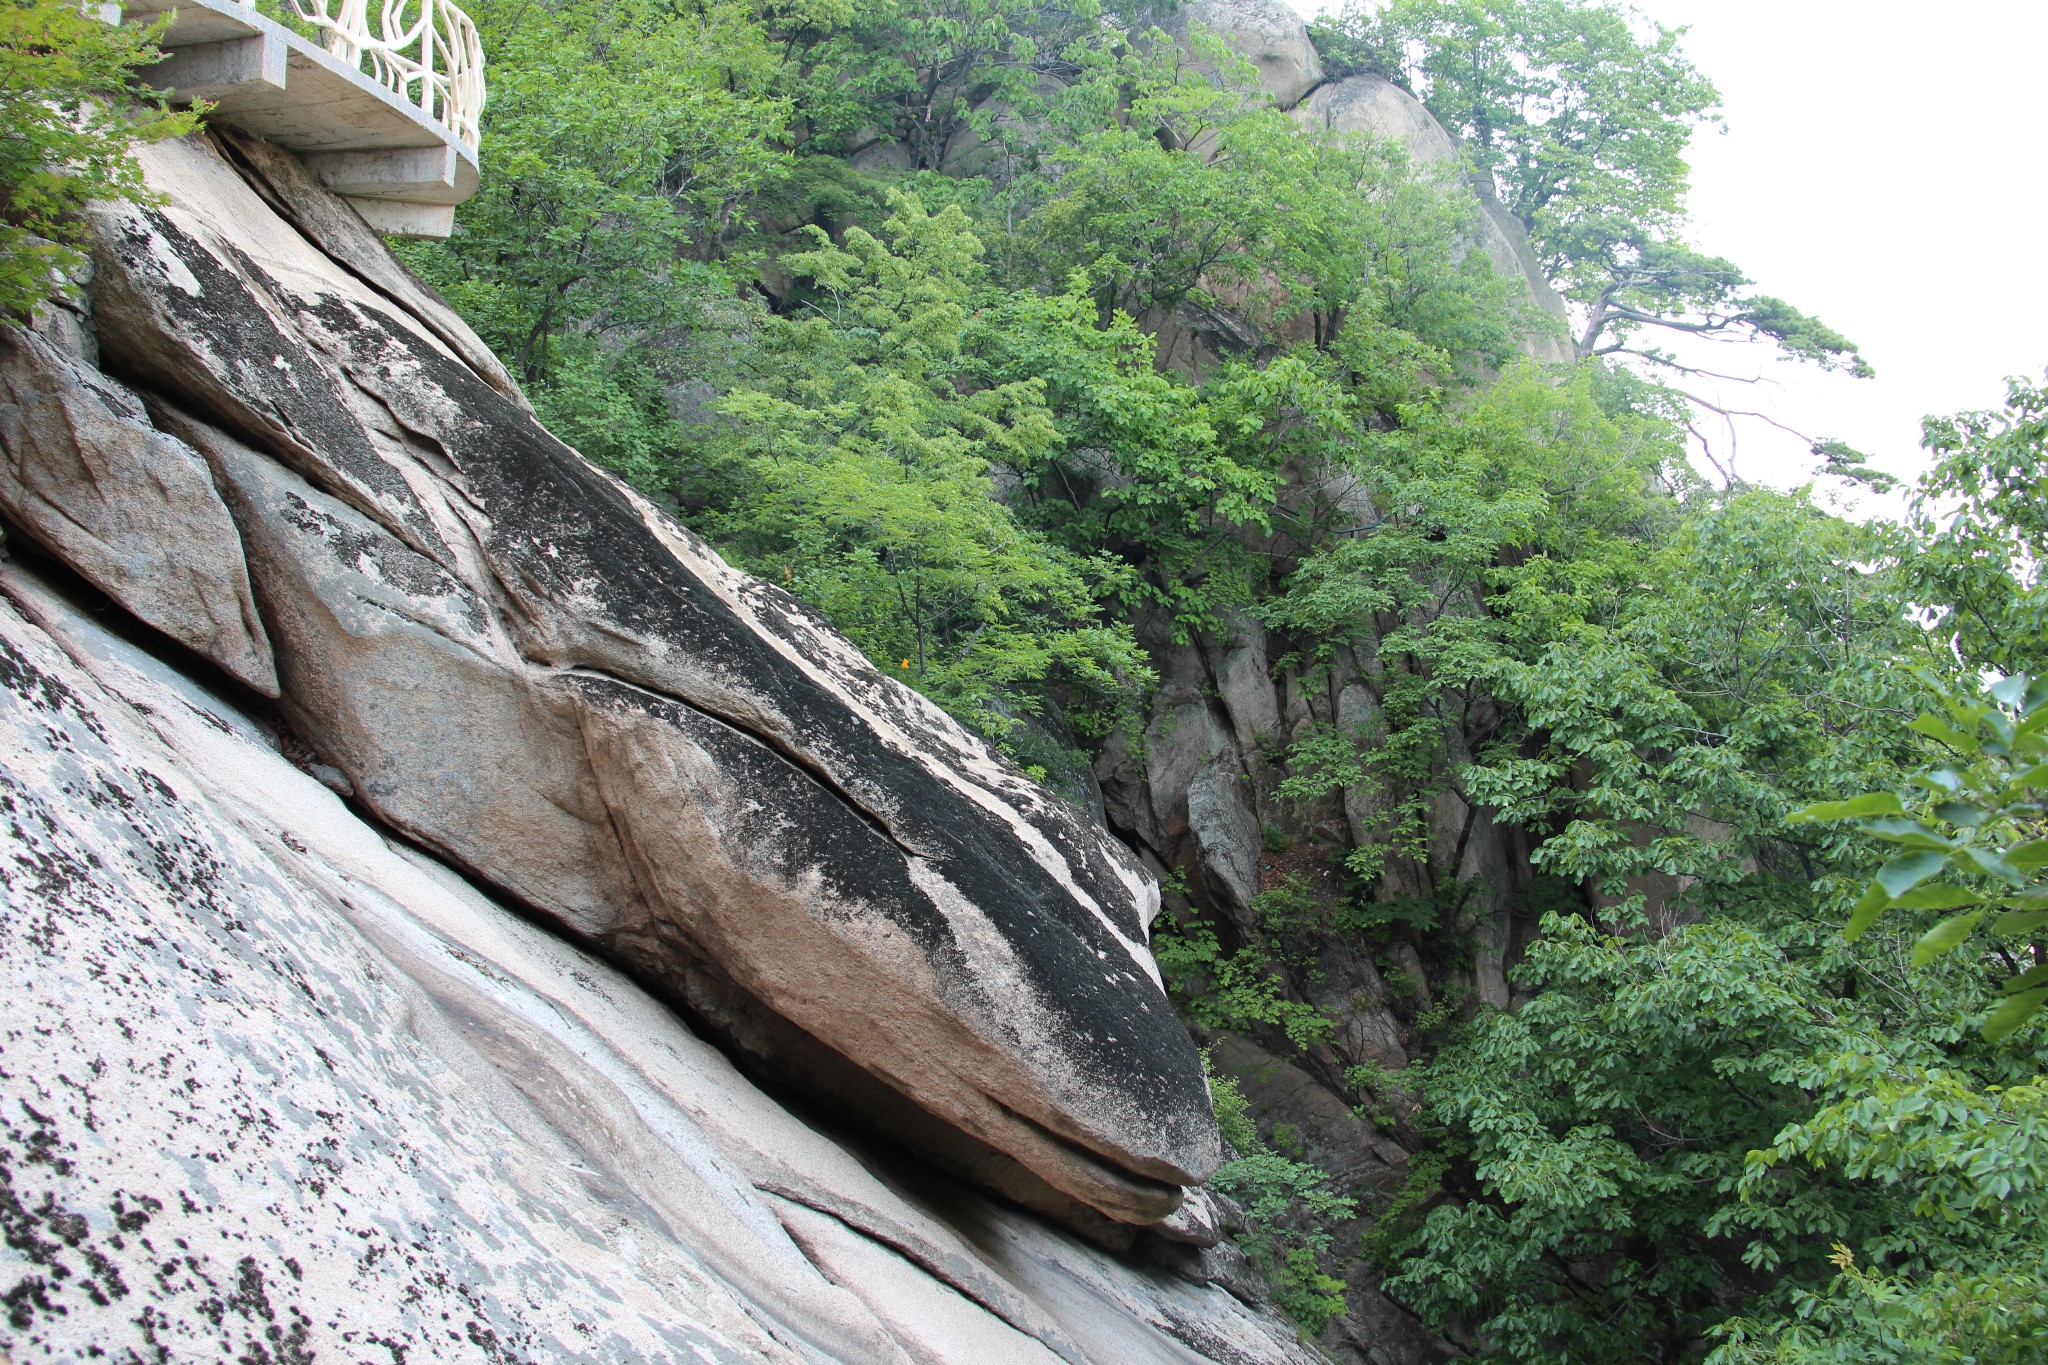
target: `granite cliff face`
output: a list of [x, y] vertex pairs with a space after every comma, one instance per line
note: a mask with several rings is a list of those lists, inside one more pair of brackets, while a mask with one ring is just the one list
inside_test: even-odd
[[[106, 218], [94, 301], [105, 361], [164, 395], [161, 426], [202, 454], [234, 519], [272, 637], [284, 712], [372, 811], [776, 1054], [784, 1025], [820, 1045], [805, 1066], [857, 1099], [871, 1075], [958, 1131], [962, 1159], [986, 1164], [1025, 1197], [1139, 1224], [1161, 1219], [1218, 1161], [1197, 1059], [1159, 990], [1144, 944], [1154, 893], [1122, 848], [1019, 775], [924, 700], [880, 675], [793, 598], [733, 572], [685, 532], [555, 440], [467, 366], [345, 277], [292, 249], [290, 226], [218, 159], [188, 145], [153, 154], [152, 171], [175, 195], [167, 211]], [[284, 203], [317, 192], [280, 174], [269, 183]]]
[[1146, 943], [1156, 886], [1121, 844], [1028, 781], [779, 591], [747, 578], [539, 427], [503, 371], [462, 323], [405, 277], [370, 231], [279, 150], [218, 133], [145, 152], [163, 207], [103, 212], [84, 302], [0, 339], [0, 503], [14, 554], [0, 574], [0, 781], [6, 786], [0, 960], [10, 988], [0, 1096], [12, 1307], [0, 1344], [13, 1358], [488, 1359], [1283, 1361], [1310, 1358], [1219, 1248], [1216, 1203], [1182, 1198], [1220, 1159], [1198, 1054], [1163, 997]]
[[[1456, 141], [1420, 101], [1385, 76], [1369, 72], [1333, 77], [1327, 74], [1299, 11], [1282, 0], [1186, 0], [1157, 21], [1160, 31], [1183, 46], [1198, 29], [1213, 36], [1251, 64], [1257, 82], [1248, 95], [1288, 114], [1303, 127], [1342, 137], [1361, 136], [1400, 145], [1416, 168], [1469, 200], [1472, 211], [1465, 246], [1476, 249], [1522, 294], [1530, 320], [1520, 340], [1523, 352], [1541, 362], [1570, 361], [1566, 307], [1530, 250], [1525, 229], [1467, 169]], [[1022, 117], [1000, 96], [957, 85], [941, 93], [973, 107], [976, 120], [952, 119], [944, 143], [920, 162], [912, 147], [927, 135], [924, 128], [869, 129], [849, 148], [846, 160], [857, 171], [893, 173], [921, 164], [950, 177], [986, 176], [1001, 183], [1012, 174], [1010, 161], [973, 126], [985, 119], [1000, 127], [1021, 128]], [[1159, 364], [1199, 378], [1225, 356], [1271, 354], [1283, 343], [1310, 340], [1299, 320], [1292, 335], [1271, 336], [1226, 304], [1202, 308], [1186, 302], [1163, 315], [1155, 311], [1138, 320], [1156, 341]], [[1214, 133], [1198, 134], [1187, 149], [1208, 157], [1221, 152]], [[1037, 93], [1048, 96], [1063, 87], [1056, 76], [1042, 75]], [[1206, 60], [1192, 59], [1191, 70], [1210, 71]]]

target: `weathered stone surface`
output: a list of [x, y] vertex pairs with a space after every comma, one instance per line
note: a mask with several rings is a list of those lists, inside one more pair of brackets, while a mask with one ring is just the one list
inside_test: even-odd
[[870, 172], [900, 172], [910, 170], [915, 159], [910, 148], [901, 141], [877, 142], [854, 153], [848, 159], [848, 164], [857, 171]]
[[1428, 1330], [1415, 1316], [1395, 1303], [1380, 1290], [1375, 1272], [1364, 1262], [1355, 1263], [1345, 1285], [1346, 1312], [1331, 1322], [1317, 1344], [1340, 1365], [1417, 1365], [1459, 1358], [1463, 1353]]
[[1369, 72], [1355, 74], [1320, 86], [1294, 112], [1301, 123], [1337, 134], [1363, 133], [1400, 143], [1415, 163], [1430, 168], [1457, 164], [1460, 152], [1454, 139], [1419, 101], [1384, 76]]
[[212, 486], [205, 464], [189, 446], [153, 427], [140, 401], [121, 385], [30, 332], [0, 327], [0, 508], [19, 526], [136, 617], [203, 655], [233, 676], [268, 695], [278, 694], [269, 643], [255, 605], [234, 525]]
[[1252, 921], [1251, 901], [1259, 892], [1258, 858], [1261, 848], [1261, 830], [1243, 791], [1245, 780], [1234, 764], [1218, 761], [1205, 766], [1188, 786], [1186, 796], [1188, 827], [1198, 852], [1201, 868], [1212, 887], [1221, 893], [1229, 909], [1248, 927]]
[[1154, 1234], [1165, 1239], [1201, 1247], [1215, 1246], [1224, 1239], [1223, 1214], [1220, 1206], [1221, 1196], [1202, 1188], [1190, 1189], [1182, 1205], [1174, 1214], [1151, 1229]]
[[278, 645], [286, 713], [323, 756], [342, 771], [360, 797], [401, 827], [431, 832], [448, 853], [555, 911], [578, 934], [599, 938], [648, 916], [587, 756], [578, 720], [535, 704], [533, 685], [481, 597], [466, 584], [341, 502], [321, 493], [280, 465], [203, 422], [166, 414], [166, 421], [204, 451], [235, 514]]
[[1265, 628], [1256, 620], [1239, 611], [1229, 623], [1228, 635], [1211, 650], [1211, 665], [1218, 695], [1228, 713], [1240, 752], [1249, 758], [1281, 737], [1281, 720], [1278, 697], [1270, 675]]
[[350, 1360], [1014, 1362], [1311, 1365], [1289, 1328], [1215, 1287], [1121, 1262], [917, 1167], [879, 1178], [862, 1153], [795, 1118], [618, 971], [507, 911], [430, 857], [389, 842], [278, 753], [264, 726], [95, 623], [17, 565], [0, 572], [0, 975], [11, 1012], [0, 1050], [0, 1180], [16, 1217], [0, 1263], [13, 1311], [0, 1325], [0, 1350], [13, 1360], [111, 1358]]
[[[1378, 700], [1369, 686], [1354, 680], [1337, 691], [1333, 720], [1342, 733], [1370, 746], [1384, 739], [1384, 722]], [[1345, 788], [1343, 804], [1354, 846], [1368, 847], [1380, 841], [1382, 813], [1375, 792], [1368, 784], [1359, 784]]]
[[[964, 119], [952, 132], [940, 160], [939, 173], [952, 178], [985, 177], [999, 186], [1011, 182], [1024, 161], [1009, 150], [1010, 145], [1031, 146], [1039, 130], [1006, 103], [989, 101], [977, 107], [976, 113], [990, 115], [992, 137], [986, 138]], [[1047, 73], [1035, 79], [1032, 93], [1038, 100], [1053, 101], [1066, 87], [1066, 83]]]
[[1056, 1193], [1124, 1223], [1155, 1222], [1219, 1159], [1198, 1059], [1167, 1005], [1145, 944], [1157, 889], [1126, 852], [910, 690], [887, 679], [787, 595], [733, 572], [694, 538], [548, 435], [393, 295], [338, 267], [200, 140], [148, 148], [144, 165], [170, 206], [99, 217], [97, 316], [106, 363], [170, 397], [161, 417], [207, 451], [234, 511], [278, 657], [285, 715], [379, 817], [573, 931], [606, 945], [680, 999], [711, 970], [730, 989]]
[[1317, 958], [1309, 973], [1308, 999], [1336, 1023], [1330, 1045], [1347, 1065], [1369, 1061], [1388, 1071], [1398, 1071], [1409, 1063], [1398, 1023], [1386, 1007], [1387, 988], [1377, 969], [1341, 936], [1330, 935], [1319, 944]]
[[948, 1286], [937, 1281], [888, 1246], [869, 1239], [828, 1214], [768, 1196], [783, 1225], [804, 1252], [837, 1285], [852, 1287], [875, 1310], [912, 1359], [923, 1365], [998, 1361], [1029, 1365], [1057, 1365], [1060, 1357]]
[[391, 255], [377, 231], [364, 222], [352, 203], [324, 190], [291, 152], [268, 142], [221, 127], [212, 134], [218, 147], [244, 172], [245, 179], [267, 203], [325, 255], [400, 308], [450, 348], [487, 383], [523, 407], [527, 401], [512, 376], [485, 343], [440, 296], [401, 267]]
[[1163, 839], [1173, 841], [1188, 829], [1187, 793], [1199, 774], [1211, 766], [1237, 768], [1237, 753], [1226, 729], [1218, 721], [1206, 699], [1189, 687], [1167, 683], [1155, 701], [1153, 718], [1144, 735], [1144, 776], [1153, 818]]
[[[264, 748], [246, 720], [73, 620], [66, 634], [148, 711], [129, 710], [14, 613], [0, 607], [0, 729], [9, 819], [0, 879], [10, 930], [0, 954], [12, 1019], [4, 1049], [9, 1192], [37, 1226], [3, 1253], [26, 1306], [3, 1330], [13, 1358], [151, 1355], [157, 1347], [189, 1359], [350, 1357], [349, 1341], [432, 1357], [497, 1350], [546, 1359], [801, 1359], [801, 1342], [900, 1360], [869, 1313], [773, 1240], [774, 1225], [687, 1130], [654, 1141], [666, 1105], [622, 1090], [637, 1078], [534, 1024], [552, 1003], [514, 979], [520, 952], [554, 952], [537, 934], [442, 940], [411, 914], [457, 914], [422, 876], [314, 783]], [[622, 986], [609, 974], [586, 977], [601, 996]], [[552, 988], [579, 987], [561, 970]]]
[[1148, 1249], [1153, 1258], [1185, 1279], [1221, 1288], [1256, 1312], [1272, 1308], [1272, 1287], [1240, 1248], [1231, 1242], [1225, 1241], [1207, 1247], [1175, 1242], [1155, 1242]]
[[1246, 761], [1232, 735], [1230, 719], [1208, 698], [1209, 668], [1197, 647], [1155, 640], [1151, 650], [1162, 681], [1142, 743], [1142, 778], [1125, 742], [1120, 739], [1107, 748], [1096, 766], [1112, 822], [1133, 832], [1164, 859], [1198, 879], [1209, 898], [1248, 925], [1251, 899], [1259, 890], [1260, 829], [1246, 780]]
[[1367, 1195], [1390, 1194], [1403, 1179], [1408, 1153], [1351, 1112], [1350, 1107], [1301, 1068], [1242, 1038], [1216, 1032], [1205, 1036], [1215, 1070], [1236, 1079], [1263, 1136], [1287, 1154], [1320, 1167], [1351, 1192]]
[[931, 1184], [911, 1192], [897, 1184], [898, 1192], [956, 1228], [977, 1254], [1024, 1290], [1083, 1345], [1090, 1361], [1123, 1365], [1191, 1365], [1190, 1358], [1239, 1365], [1319, 1365], [1313, 1349], [1297, 1343], [1292, 1329], [1275, 1325], [1268, 1311], [1251, 1309], [1213, 1281], [1196, 1281], [1156, 1268], [1141, 1268], [1094, 1253], [1040, 1221], [989, 1216], [995, 1210], [977, 1196]]
[[1190, 0], [1160, 22], [1161, 29], [1183, 42], [1196, 24], [1215, 34], [1257, 67], [1262, 86], [1278, 108], [1290, 109], [1323, 80], [1323, 68], [1298, 11], [1279, 0]]

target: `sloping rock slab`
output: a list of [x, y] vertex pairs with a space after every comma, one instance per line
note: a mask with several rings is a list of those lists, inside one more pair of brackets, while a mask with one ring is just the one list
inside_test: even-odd
[[1290, 1328], [1217, 1290], [1128, 1265], [928, 1172], [877, 1177], [857, 1155], [784, 1110], [618, 971], [505, 910], [428, 856], [391, 843], [283, 757], [253, 719], [98, 625], [15, 565], [0, 583], [0, 978], [10, 1026], [0, 1038], [0, 1204], [11, 1211], [0, 1257], [0, 1352], [10, 1359], [363, 1360], [541, 1362], [865, 1362], [1310, 1365]]
[[1066, 1198], [1125, 1224], [1157, 1221], [1220, 1157], [1198, 1058], [1168, 1007], [1145, 941], [1158, 891], [1126, 851], [911, 691], [882, 676], [811, 612], [781, 592], [735, 573], [695, 539], [550, 436], [437, 335], [298, 234], [205, 142], [188, 139], [143, 153], [166, 209], [107, 212], [98, 219], [96, 318], [106, 365], [152, 390], [162, 423], [207, 454], [241, 530], [292, 723], [380, 817], [688, 999], [710, 974]]

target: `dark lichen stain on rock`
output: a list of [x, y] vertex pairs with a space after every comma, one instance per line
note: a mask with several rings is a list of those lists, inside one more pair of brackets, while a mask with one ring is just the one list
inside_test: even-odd
[[[571, 602], [607, 644], [641, 637], [662, 642], [681, 665], [659, 670], [629, 643], [607, 648], [571, 645], [550, 663], [605, 673], [670, 696], [748, 734], [818, 778], [819, 785], [916, 854], [992, 920], [1025, 966], [1030, 984], [1055, 1016], [1085, 1085], [1121, 1095], [1137, 1110], [1171, 1121], [1202, 1088], [1198, 1062], [1160, 992], [1130, 971], [1103, 971], [1103, 963], [1129, 964], [1128, 949], [1024, 845], [998, 815], [949, 789], [912, 755], [891, 746], [760, 633], [777, 621], [772, 610], [746, 621], [670, 552], [619, 488], [468, 370], [336, 299], [316, 306], [326, 336], [349, 346], [349, 370], [405, 421], [440, 444], [492, 519], [486, 551], [503, 563], [498, 575], [558, 604]], [[1127, 889], [1063, 808], [1048, 804], [1031, 821], [1126, 941], [1145, 941]], [[873, 885], [869, 901], [925, 943], [939, 942], [924, 897], [902, 902]], [[746, 693], [788, 730], [782, 733], [718, 704], [728, 685]], [[750, 583], [745, 591], [802, 620], [806, 612], [777, 589]]]

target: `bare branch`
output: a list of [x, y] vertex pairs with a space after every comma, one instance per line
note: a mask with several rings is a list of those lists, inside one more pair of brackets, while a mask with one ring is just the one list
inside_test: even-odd
[[[1751, 410], [1727, 408], [1683, 390], [1672, 390], [1687, 400], [1726, 419], [1745, 417], [1758, 419], [1808, 444], [1812, 444], [1814, 438], [1782, 422], [1768, 414]], [[1733, 438], [1733, 428], [1731, 423], [1731, 441]]]
[[1740, 481], [1733, 471], [1732, 463], [1725, 466], [1714, 456], [1712, 444], [1695, 423], [1689, 421], [1684, 424], [1688, 432], [1698, 444], [1701, 453], [1722, 477], [1724, 488], [1732, 489], [1739, 485]]
[[1639, 350], [1628, 347], [1624, 344], [1618, 344], [1614, 347], [1603, 350], [1600, 354], [1625, 354], [1682, 374], [1747, 384], [1769, 385], [1782, 388], [1778, 381], [1761, 375], [1755, 376], [1733, 375], [1684, 365], [1660, 352]]

